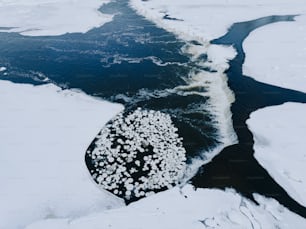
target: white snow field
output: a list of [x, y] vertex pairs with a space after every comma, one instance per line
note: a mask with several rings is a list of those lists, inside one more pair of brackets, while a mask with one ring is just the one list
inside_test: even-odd
[[306, 175], [305, 171], [306, 157], [306, 144], [305, 140], [306, 132], [306, 105], [297, 103], [286, 103], [282, 105], [264, 108], [252, 113], [247, 123], [253, 134], [255, 143], [254, 147], [255, 153], [255, 157], [258, 161], [281, 186], [287, 191], [289, 195], [302, 205], [306, 206]]
[[[132, 8], [135, 8], [138, 13], [153, 21], [158, 25], [175, 33], [186, 39], [195, 39], [199, 41], [209, 41], [225, 34], [227, 30], [233, 23], [256, 19], [261, 17], [274, 15], [277, 14], [300, 14], [305, 13], [305, 2], [300, 0], [268, 0], [270, 1], [262, 0], [217, 0], [194, 0], [190, 1], [182, 0], [171, 1], [159, 0], [151, 0], [147, 1], [137, 0], [130, 0]], [[168, 14], [168, 18], [175, 18], [179, 20], [164, 20], [163, 17]]]
[[44, 0], [0, 0], [0, 27], [8, 27], [8, 29], [1, 28], [0, 32], [17, 32], [23, 35], [35, 36], [50, 35], [59, 35], [67, 33], [80, 32], [86, 32], [94, 27], [98, 27], [112, 20], [112, 15], [102, 14], [98, 9], [104, 4], [109, 2], [109, 0]]
[[259, 195], [254, 195], [259, 204], [258, 206], [246, 199], [242, 197], [233, 190], [228, 190], [224, 191], [211, 189], [199, 189], [195, 191], [192, 186], [188, 185], [181, 190], [177, 188], [160, 193], [141, 200], [126, 207], [107, 211], [77, 219], [47, 219], [30, 225], [25, 229], [82, 229], [86, 228], [93, 229], [109, 228], [116, 229], [187, 229], [217, 228], [222, 229], [259, 229], [261, 228], [302, 229], [306, 227], [306, 220], [299, 216], [289, 211], [274, 200], [265, 198]]
[[83, 216], [95, 212], [124, 205], [121, 200], [105, 191], [100, 190], [93, 181], [86, 167], [84, 158], [86, 149], [106, 122], [123, 109], [121, 105], [113, 104], [88, 96], [83, 93], [67, 90], [62, 90], [56, 86], [50, 84], [42, 86], [36, 86], [17, 84], [6, 81], [0, 81], [0, 174], [0, 229], [20, 229], [35, 221], [50, 218], [57, 218], [68, 217], [73, 218]]
[[268, 25], [258, 29], [251, 33], [249, 37], [244, 42], [243, 46], [247, 54], [243, 68], [243, 73], [261, 82], [295, 90], [306, 92], [306, 10], [306, 4], [304, 7], [305, 10], [304, 15], [296, 17], [296, 22], [285, 22]]

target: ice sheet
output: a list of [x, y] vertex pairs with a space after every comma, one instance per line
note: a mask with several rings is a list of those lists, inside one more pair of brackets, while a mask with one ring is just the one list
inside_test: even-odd
[[24, 0], [20, 1], [16, 0], [0, 0], [0, 27], [2, 27], [0, 31], [5, 32], [17, 32], [23, 35], [35, 36], [52, 35], [59, 35], [67, 33], [80, 32], [85, 32], [95, 27], [98, 27], [112, 20], [112, 15], [102, 14], [98, 9], [104, 4], [109, 2], [109, 0], [88, 0], [84, 1], [80, 0]]
[[243, 68], [244, 75], [250, 76], [258, 81], [274, 85], [285, 88], [306, 92], [306, 15], [296, 17], [296, 22], [286, 22], [269, 25], [258, 29], [250, 34], [243, 44], [244, 49], [247, 54]]
[[211, 189], [198, 189], [195, 191], [192, 186], [188, 185], [181, 190], [175, 188], [144, 199], [127, 207], [104, 212], [79, 219], [51, 219], [38, 222], [27, 227], [26, 229], [49, 229], [53, 228], [62, 229], [81, 229], [85, 228], [96, 229], [106, 228], [123, 229], [154, 229], [158, 228], [163, 229], [199, 229], [203, 228], [236, 229], [280, 228], [285, 229], [297, 228], [301, 229], [306, 227], [306, 220], [289, 211], [274, 200], [265, 198], [259, 195], [254, 195], [259, 204], [258, 206], [238, 194], [232, 190], [228, 190], [224, 191]]
[[85, 152], [90, 143], [106, 122], [123, 109], [121, 105], [109, 103], [86, 95], [82, 93], [68, 90], [63, 90], [53, 85], [36, 86], [17, 84], [5, 81], [0, 81], [0, 181], [1, 185], [0, 192], [0, 228], [11, 229], [22, 228], [29, 223], [47, 218], [60, 217], [78, 217], [113, 207], [122, 206], [122, 201], [98, 188], [92, 180], [85, 164]]
[[281, 186], [287, 191], [289, 195], [301, 204], [306, 206], [306, 175], [305, 171], [306, 155], [306, 145], [305, 141], [306, 131], [306, 105], [297, 103], [287, 103], [283, 105], [264, 108], [252, 113], [247, 123], [254, 136], [255, 143], [254, 147], [255, 153], [255, 157], [258, 161]]
[[294, 0], [290, 1], [286, 0], [258, 0], [254, 1], [250, 0], [221, 0], [217, 1], [213, 0], [194, 0], [190, 1], [180, 0], [173, 1], [157, 0], [144, 1], [140, 0], [130, 0], [131, 4], [136, 10], [136, 11], [160, 26], [168, 29], [185, 38], [207, 41], [217, 38], [225, 34], [230, 26], [234, 23], [244, 21], [253, 20], [261, 17], [279, 14], [300, 14], [305, 12], [305, 2], [300, 0]]

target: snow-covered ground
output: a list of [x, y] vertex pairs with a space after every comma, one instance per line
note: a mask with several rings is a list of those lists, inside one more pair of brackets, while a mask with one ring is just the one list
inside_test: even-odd
[[305, 140], [306, 132], [306, 105], [297, 103], [287, 103], [283, 105], [270, 107], [259, 110], [251, 114], [251, 116], [247, 123], [254, 136], [255, 143], [254, 147], [255, 153], [255, 157], [259, 162], [269, 173], [288, 193], [293, 198], [301, 204], [306, 206], [306, 175], [305, 171], [306, 157], [306, 144]]
[[255, 197], [259, 204], [258, 206], [238, 194], [232, 190], [225, 191], [209, 189], [199, 189], [195, 191], [192, 186], [188, 185], [181, 190], [175, 188], [141, 200], [127, 207], [103, 212], [78, 219], [48, 219], [30, 225], [25, 229], [82, 229], [86, 228], [95, 229], [107, 228], [118, 229], [158, 229], [197, 229], [208, 228], [231, 229], [257, 229], [262, 228], [301, 229], [306, 228], [306, 220], [282, 207], [279, 203], [272, 199], [268, 199], [256, 194]]
[[84, 160], [86, 149], [104, 124], [124, 108], [120, 105], [113, 104], [88, 96], [82, 93], [68, 90], [63, 90], [53, 85], [36, 86], [17, 84], [6, 81], [0, 81], [0, 185], [0, 229], [17, 229], [22, 228], [26, 225], [38, 220], [57, 217], [78, 217], [106, 209], [123, 205], [122, 201], [108, 193], [99, 189], [92, 179], [86, 167]]
[[[245, 41], [243, 45], [247, 55], [246, 56], [245, 63], [243, 67], [243, 72], [244, 74], [264, 83], [275, 85], [282, 87], [306, 92], [306, 15], [296, 17], [296, 22], [287, 22], [272, 24], [258, 29], [251, 33], [249, 37]], [[306, 14], [306, 8], [304, 5], [305, 12]]]
[[104, 4], [110, 1], [110, 0], [45, 0], [0, 0], [0, 27], [8, 27], [8, 29], [0, 28], [0, 31], [5, 32], [18, 32], [24, 35], [36, 36], [47, 35], [58, 35], [66, 33], [79, 32], [85, 32], [94, 27], [98, 27], [112, 20], [112, 15], [102, 14], [98, 9]]
[[[279, 14], [300, 14], [305, 13], [305, 2], [300, 0], [268, 0], [217, 0], [219, 1], [211, 0], [191, 0], [193, 1], [179, 0], [174, 1], [156, 0], [145, 1], [139, 0], [130, 0], [132, 6], [140, 13], [160, 26], [188, 39], [195, 39], [199, 41], [208, 41], [219, 37], [225, 34], [227, 30], [233, 23], [256, 19], [261, 17]], [[168, 18], [175, 18], [179, 20], [168, 20], [162, 19], [167, 15]]]

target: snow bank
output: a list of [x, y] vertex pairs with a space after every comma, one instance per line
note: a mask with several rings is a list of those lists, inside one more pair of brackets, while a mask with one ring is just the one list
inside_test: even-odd
[[287, 103], [283, 105], [270, 107], [259, 110], [251, 114], [251, 116], [247, 123], [254, 136], [255, 143], [254, 147], [255, 153], [255, 157], [258, 161], [281, 186], [287, 191], [289, 195], [301, 204], [306, 206], [306, 175], [305, 171], [306, 157], [306, 144], [305, 140], [306, 132], [306, 105], [297, 103]]
[[158, 228], [163, 229], [185, 229], [218, 228], [223, 229], [228, 228], [232, 229], [234, 228], [239, 229], [280, 228], [284, 229], [297, 228], [301, 229], [306, 227], [306, 220], [282, 207], [279, 203], [272, 199], [268, 199], [258, 195], [254, 195], [259, 204], [258, 206], [231, 190], [224, 191], [218, 190], [202, 189], [194, 190], [192, 186], [187, 186], [181, 190], [175, 188], [147, 198], [128, 206], [124, 208], [112, 210], [74, 220], [68, 219], [55, 219], [45, 220], [28, 226], [26, 229], [49, 229], [53, 228], [62, 229], [81, 229], [85, 228], [96, 229], [106, 228], [119, 229], [145, 229], [154, 229]]
[[111, 0], [88, 0], [84, 1], [80, 0], [25, 0], [21, 1], [15, 0], [0, 0], [0, 27], [8, 27], [4, 29], [0, 29], [1, 32], [17, 32], [23, 35], [35, 36], [50, 35], [58, 35], [75, 32], [85, 32], [94, 27], [98, 27], [112, 20], [112, 16], [100, 13], [98, 9], [103, 5]]
[[29, 85], [15, 84], [5, 81], [0, 81], [0, 164], [0, 228], [11, 229], [22, 228], [26, 225], [38, 220], [57, 217], [79, 217], [87, 214], [122, 205], [122, 201], [98, 188], [93, 181], [86, 167], [84, 160], [86, 149], [104, 124], [124, 108], [120, 105], [108, 103], [91, 97], [79, 92], [63, 90], [51, 84], [47, 85], [34, 87]]
[[256, 19], [261, 17], [279, 14], [299, 14], [305, 12], [305, 2], [298, 0], [294, 0], [290, 1], [286, 0], [258, 0], [254, 1], [250, 0], [204, 0], [194, 0], [190, 1], [180, 0], [175, 1], [155, 0], [146, 1], [140, 0], [130, 0], [131, 4], [137, 11], [139, 13], [160, 26], [188, 39], [193, 39], [207, 41], [217, 38], [225, 34], [227, 30], [233, 23]]
[[306, 35], [306, 15], [296, 17], [296, 22], [286, 22], [269, 25], [258, 29], [250, 34], [250, 35], [245, 41], [243, 45], [247, 54], [243, 68], [243, 73], [261, 82], [279, 86], [282, 87], [306, 92]]

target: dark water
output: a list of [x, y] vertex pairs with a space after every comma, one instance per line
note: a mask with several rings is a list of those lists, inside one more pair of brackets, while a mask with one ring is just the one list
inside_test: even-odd
[[271, 16], [252, 21], [237, 23], [231, 27], [226, 35], [211, 42], [215, 44], [233, 45], [238, 52], [237, 57], [230, 62], [230, 67], [227, 72], [230, 88], [235, 92], [236, 100], [231, 108], [233, 115], [234, 128], [238, 136], [239, 144], [228, 147], [221, 152], [210, 164], [203, 166], [198, 174], [193, 178], [192, 183], [198, 187], [216, 187], [221, 188], [232, 187], [251, 199], [253, 193], [258, 193], [268, 197], [272, 197], [288, 208], [306, 218], [306, 209], [291, 198], [282, 187], [277, 184], [253, 157], [254, 152], [253, 147], [254, 142], [252, 134], [247, 127], [246, 121], [249, 117], [250, 113], [264, 107], [282, 104], [286, 102], [295, 102], [306, 103], [306, 94], [296, 91], [285, 89], [270, 85], [258, 82], [242, 74], [242, 68], [245, 58], [245, 54], [243, 50], [242, 43], [249, 33], [259, 27], [272, 23], [283, 21], [293, 21], [295, 16]]
[[[188, 43], [177, 39], [174, 35], [156, 26], [131, 10], [125, 0], [119, 0], [105, 6], [100, 10], [106, 13], [117, 13], [113, 21], [83, 34], [76, 33], [52, 37], [26, 37], [11, 33], [0, 33], [0, 65], [8, 68], [6, 75], [0, 73], [0, 79], [8, 79], [14, 82], [37, 84], [52, 82], [64, 88], [79, 88], [88, 94], [98, 96], [111, 101], [123, 103], [128, 111], [133, 110], [137, 107], [162, 111], [171, 115], [175, 124], [179, 129], [179, 133], [184, 139], [184, 145], [187, 150], [189, 158], [200, 155], [200, 152], [213, 148], [219, 144], [218, 137], [218, 131], [214, 123], [214, 117], [206, 106], [208, 98], [197, 95], [182, 95], [182, 92], [172, 89], [180, 85], [186, 85], [186, 79], [190, 72], [203, 70], [197, 63], [181, 52], [181, 48]], [[253, 21], [235, 24], [224, 37], [212, 42], [216, 44], [234, 45], [238, 52], [237, 57], [230, 62], [230, 68], [227, 73], [229, 78], [229, 85], [236, 95], [236, 101], [232, 106], [234, 128], [238, 135], [240, 143], [227, 148], [209, 164], [203, 167], [192, 182], [196, 187], [215, 187], [219, 188], [232, 187], [251, 199], [254, 192], [274, 198], [294, 212], [306, 217], [305, 209], [289, 197], [286, 193], [253, 158], [253, 138], [245, 123], [251, 112], [263, 107], [280, 104], [289, 101], [306, 102], [306, 94], [263, 84], [242, 75], [242, 66], [245, 55], [242, 48], [242, 43], [251, 31], [259, 27], [273, 22], [293, 20], [294, 16], [273, 16]], [[190, 89], [195, 92], [202, 92], [207, 89], [201, 87]], [[171, 17], [165, 16], [165, 20], [179, 20]], [[195, 40], [189, 43], [196, 44]], [[205, 58], [205, 53], [201, 58]]]

